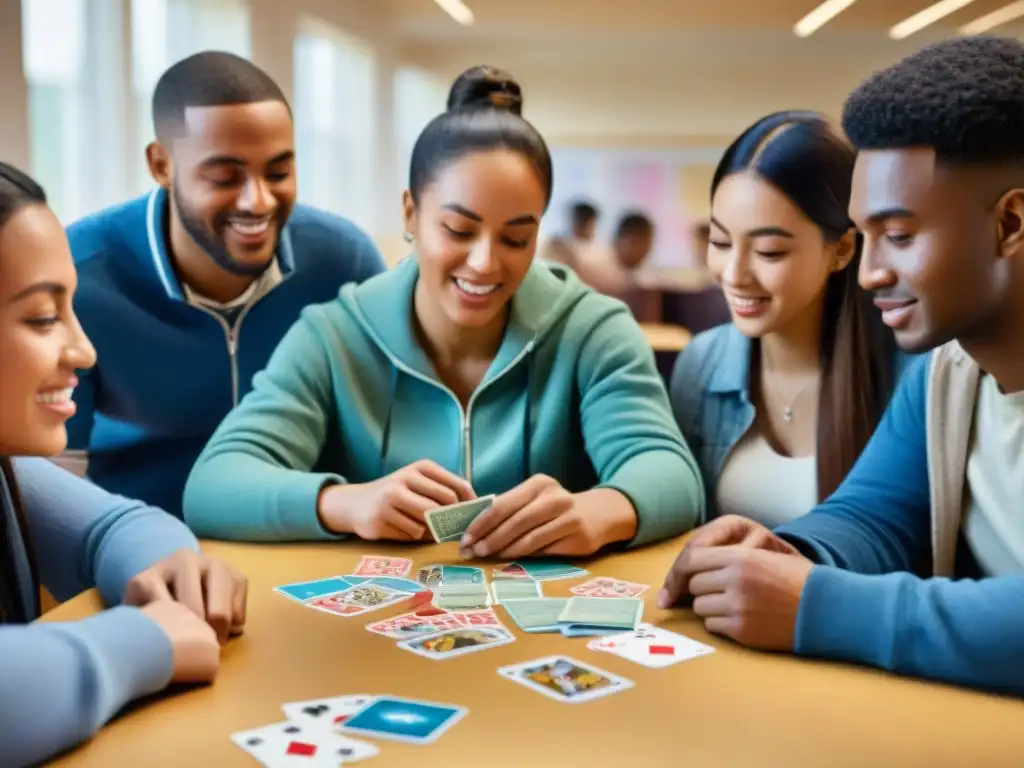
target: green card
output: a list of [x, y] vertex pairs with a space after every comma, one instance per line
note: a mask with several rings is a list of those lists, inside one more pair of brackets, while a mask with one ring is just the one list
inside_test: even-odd
[[527, 560], [514, 563], [523, 569], [529, 576], [538, 581], [545, 581], [576, 578], [588, 574], [588, 572], [571, 564], [557, 561], [543, 560]]
[[529, 579], [506, 579], [504, 580], [494, 580], [491, 585], [493, 595], [495, 603], [503, 603], [507, 600], [541, 598], [542, 594], [539, 582]]
[[425, 516], [425, 520], [434, 539], [437, 543], [442, 543], [460, 540], [472, 521], [483, 512], [490, 507], [495, 495], [489, 495], [480, 498], [428, 511]]
[[524, 632], [556, 632], [560, 629], [559, 618], [569, 601], [569, 598], [535, 598], [533, 599], [520, 599], [508, 600], [502, 605], [512, 619]]
[[559, 623], [575, 628], [584, 627], [631, 630], [636, 628], [642, 616], [644, 604], [640, 598], [601, 598], [584, 596], [570, 598], [559, 618]]

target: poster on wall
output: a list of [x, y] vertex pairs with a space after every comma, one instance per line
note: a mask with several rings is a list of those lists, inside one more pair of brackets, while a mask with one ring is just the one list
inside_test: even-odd
[[644, 213], [654, 221], [656, 229], [655, 246], [646, 266], [657, 269], [694, 267], [701, 262], [694, 252], [693, 228], [704, 220], [705, 211], [695, 211], [692, 201], [687, 205], [686, 186], [680, 182], [687, 168], [693, 166], [705, 167], [717, 161], [720, 150], [635, 150], [560, 147], [551, 149], [554, 168], [554, 192], [544, 226], [545, 235], [567, 232], [569, 206], [578, 201], [586, 201], [596, 206], [600, 211], [597, 239], [607, 242], [611, 239], [618, 221], [624, 214], [634, 211]]

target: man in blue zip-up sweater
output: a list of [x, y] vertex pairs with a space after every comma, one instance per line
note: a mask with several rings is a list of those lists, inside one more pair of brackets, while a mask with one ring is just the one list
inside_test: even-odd
[[176, 63], [163, 74], [155, 89], [152, 112], [157, 139], [147, 148], [147, 161], [158, 188], [148, 195], [93, 215], [69, 227], [68, 234], [79, 275], [74, 307], [98, 353], [98, 366], [81, 374], [74, 396], [78, 412], [68, 425], [69, 449], [88, 451], [88, 477], [109, 491], [145, 501], [180, 516], [183, 487], [193, 463], [223, 417], [249, 391], [253, 375], [265, 366], [274, 348], [305, 306], [333, 299], [345, 282], [359, 282], [385, 269], [378, 250], [362, 231], [342, 218], [295, 203], [296, 187], [292, 114], [284, 96], [272, 79], [249, 61], [226, 53], [204, 52]]
[[860, 277], [904, 350], [931, 353], [910, 364], [877, 431], [837, 492], [812, 512], [771, 532], [742, 517], [722, 517], [695, 533], [668, 576], [658, 604], [666, 608], [688, 593], [707, 628], [752, 646], [871, 665], [895, 672], [1024, 696], [1024, 45], [1015, 40], [972, 36], [932, 45], [868, 80], [849, 97], [843, 115], [844, 128], [858, 150], [850, 214], [865, 236]]

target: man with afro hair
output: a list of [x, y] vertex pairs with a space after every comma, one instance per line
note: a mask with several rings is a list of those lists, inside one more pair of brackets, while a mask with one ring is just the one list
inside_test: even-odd
[[666, 608], [688, 594], [707, 628], [748, 645], [874, 666], [894, 672], [1024, 696], [1024, 90], [1024, 47], [1016, 40], [978, 37], [946, 41], [926, 48], [868, 79], [846, 100], [843, 127], [858, 151], [850, 215], [865, 236], [860, 277], [903, 349], [923, 353], [909, 367], [880, 426], [841, 488], [809, 515], [771, 531], [740, 517], [722, 517], [696, 533], [670, 571], [658, 603]]

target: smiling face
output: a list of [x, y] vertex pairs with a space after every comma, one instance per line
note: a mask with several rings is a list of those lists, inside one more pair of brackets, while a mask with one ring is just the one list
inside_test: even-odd
[[714, 193], [707, 262], [708, 269], [723, 288], [736, 327], [746, 336], [756, 338], [785, 329], [796, 323], [819, 318], [828, 279], [834, 271], [845, 268], [854, 255], [854, 235], [852, 231], [836, 244], [827, 242], [821, 229], [775, 187], [750, 172], [742, 172], [726, 177]]
[[406, 230], [415, 234], [420, 272], [417, 296], [459, 328], [481, 328], [503, 322], [505, 308], [527, 274], [535, 252], [538, 226], [546, 204], [546, 192], [530, 160], [515, 152], [503, 149], [468, 154], [440, 170], [433, 182], [422, 191], [416, 204], [407, 191], [404, 200]]
[[95, 351], [84, 334], [72, 309], [72, 295], [76, 287], [76, 273], [63, 228], [50, 209], [40, 204], [32, 204], [17, 210], [0, 229], [0, 360], [3, 364], [0, 379], [0, 456], [25, 455], [53, 456], [63, 451], [68, 440], [64, 422], [76, 413], [71, 394], [77, 382], [75, 370], [90, 368], [95, 362]]
[[225, 270], [236, 275], [259, 275], [271, 263], [281, 232], [295, 204], [297, 190], [294, 163], [293, 122], [287, 106], [278, 100], [244, 104], [186, 109], [183, 134], [168, 140], [169, 147], [154, 142], [147, 151], [151, 172], [158, 183], [171, 191], [171, 228], [181, 228], [190, 240]]
[[924, 352], [958, 337], [966, 337], [983, 327], [1005, 299], [1009, 279], [998, 257], [1003, 249], [1000, 239], [1003, 185], [993, 184], [991, 172], [964, 170], [951, 171], [937, 166], [933, 149], [911, 149], [862, 151], [855, 166], [850, 215], [864, 234], [864, 250], [859, 279], [863, 288], [872, 292], [886, 324], [893, 328], [900, 347], [911, 352]]

